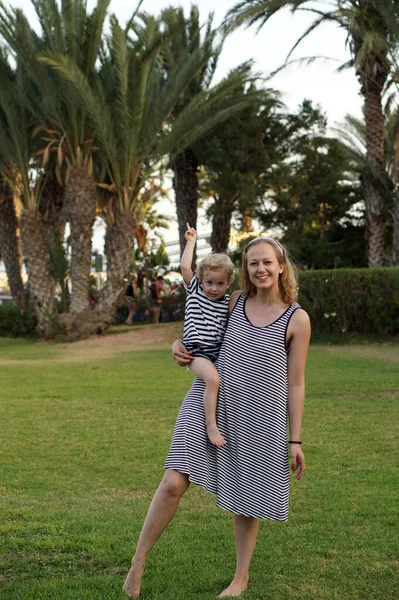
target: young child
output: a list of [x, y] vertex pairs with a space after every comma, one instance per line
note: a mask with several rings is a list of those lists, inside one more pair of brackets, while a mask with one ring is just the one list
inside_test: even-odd
[[183, 343], [192, 353], [193, 359], [189, 366], [190, 370], [197, 376], [205, 382], [204, 405], [206, 421], [206, 430], [209, 441], [216, 446], [224, 446], [226, 442], [219, 430], [216, 423], [216, 411], [217, 399], [220, 382], [219, 376], [214, 364], [218, 355], [227, 322], [229, 299], [225, 292], [234, 279], [234, 266], [228, 256], [223, 254], [210, 254], [200, 262], [194, 275], [191, 267], [197, 235], [195, 230], [187, 222], [187, 231], [185, 232], [186, 246], [181, 258], [181, 270], [187, 295], [186, 301]]

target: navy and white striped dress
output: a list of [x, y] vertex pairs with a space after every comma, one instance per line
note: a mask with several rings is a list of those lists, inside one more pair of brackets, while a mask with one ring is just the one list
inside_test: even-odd
[[288, 354], [286, 346], [286, 333], [291, 316], [300, 306], [294, 303], [273, 323], [264, 327], [256, 327], [248, 319], [245, 312], [246, 294], [241, 294], [229, 318], [228, 325], [216, 365], [221, 377], [221, 383], [217, 408], [217, 422], [220, 430], [227, 442], [226, 446], [216, 447], [209, 442], [206, 435], [203, 399], [205, 385], [200, 379], [196, 378], [181, 407], [177, 420], [170, 450], [164, 467], [188, 474], [190, 480], [216, 494], [218, 506], [236, 514], [264, 519], [287, 520], [289, 497], [289, 468], [287, 446]]

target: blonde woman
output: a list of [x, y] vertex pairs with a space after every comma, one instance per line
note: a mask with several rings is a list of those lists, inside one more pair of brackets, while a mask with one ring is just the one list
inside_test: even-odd
[[[242, 290], [231, 295], [227, 328], [216, 365], [221, 381], [218, 399], [217, 420], [220, 431], [227, 443], [220, 447], [208, 444], [203, 407], [204, 382], [197, 378], [182, 404], [176, 424], [171, 446], [165, 465], [166, 471], [149, 509], [124, 587], [129, 597], [138, 597], [146, 557], [174, 515], [180, 500], [192, 481], [216, 495], [217, 504], [233, 514], [236, 549], [236, 570], [230, 585], [220, 593], [219, 598], [240, 596], [247, 586], [251, 559], [255, 548], [259, 520], [287, 520], [289, 492], [289, 457], [292, 471], [298, 471], [297, 480], [301, 479], [305, 471], [305, 459], [301, 444], [301, 427], [305, 390], [304, 374], [310, 335], [309, 315], [296, 303], [297, 287], [294, 270], [284, 247], [274, 238], [259, 238], [249, 243], [244, 251], [241, 278]], [[180, 340], [173, 344], [173, 356], [178, 364], [187, 365], [193, 359]], [[287, 419], [290, 433], [287, 441]]]

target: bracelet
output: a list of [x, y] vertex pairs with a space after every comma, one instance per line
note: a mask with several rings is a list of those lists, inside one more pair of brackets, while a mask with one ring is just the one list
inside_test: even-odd
[[290, 440], [289, 439], [288, 444], [297, 444], [302, 445], [302, 442], [300, 441], [296, 441]]

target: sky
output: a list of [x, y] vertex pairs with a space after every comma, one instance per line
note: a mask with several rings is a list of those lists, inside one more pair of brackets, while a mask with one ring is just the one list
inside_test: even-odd
[[[349, 59], [349, 52], [345, 45], [345, 33], [330, 22], [322, 26], [301, 43], [294, 53], [293, 58], [300, 58], [312, 56], [323, 56], [328, 58], [314, 62], [310, 65], [295, 64], [285, 69], [268, 81], [265, 85], [281, 91], [282, 99], [288, 109], [294, 111], [304, 98], [309, 98], [326, 112], [331, 127], [342, 121], [347, 113], [361, 116], [362, 101], [359, 92], [359, 86], [353, 68], [337, 74], [337, 68]], [[215, 77], [215, 81], [222, 79], [231, 69], [250, 59], [254, 59], [254, 70], [266, 76], [283, 64], [290, 49], [312, 21], [311, 14], [298, 12], [294, 15], [287, 10], [273, 16], [267, 24], [257, 33], [256, 26], [250, 29], [240, 28], [226, 39]], [[201, 18], [204, 22], [210, 12], [214, 11], [214, 25], [218, 26], [222, 21], [227, 11], [236, 4], [238, 0], [197, 0]], [[183, 7], [188, 16], [191, 4], [191, 0], [144, 0], [140, 10], [156, 15], [170, 5]], [[124, 0], [111, 0], [110, 12], [115, 14], [123, 24], [130, 17], [137, 3]], [[9, 5], [23, 9], [31, 20], [34, 21], [34, 12], [29, 0], [12, 0]], [[170, 230], [163, 233], [165, 241], [177, 240], [177, 225], [171, 221]], [[174, 208], [171, 202], [163, 201], [160, 211], [174, 218]], [[102, 251], [102, 235], [100, 226], [95, 234], [94, 247]], [[209, 232], [209, 226], [204, 219], [200, 218], [198, 228], [199, 235]], [[92, 0], [88, 0], [89, 10], [96, 4]]]

